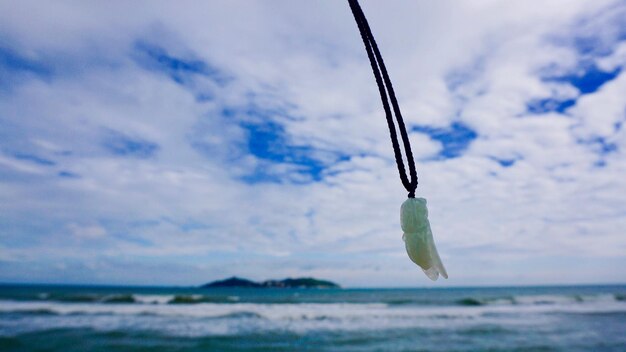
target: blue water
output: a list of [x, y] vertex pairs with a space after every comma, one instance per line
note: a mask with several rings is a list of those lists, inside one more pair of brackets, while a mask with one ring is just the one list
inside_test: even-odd
[[626, 351], [626, 286], [517, 287], [487, 288], [403, 289], [217, 289], [43, 286], [6, 286], [0, 286], [0, 351], [388, 351]]

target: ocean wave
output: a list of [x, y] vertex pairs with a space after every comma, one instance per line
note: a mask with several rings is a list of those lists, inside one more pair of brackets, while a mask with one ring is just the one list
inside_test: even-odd
[[80, 294], [68, 295], [66, 294], [62, 295], [43, 293], [37, 296], [38, 300], [71, 303], [136, 303], [137, 301], [133, 294], [112, 294], [108, 295], [98, 294]]
[[492, 336], [498, 334], [507, 333], [511, 333], [511, 330], [498, 325], [490, 324], [479, 324], [481, 325], [471, 326], [463, 329], [459, 329], [459, 334], [463, 335], [476, 336]]
[[422, 302], [411, 299], [392, 299], [383, 301], [385, 303], [391, 306], [398, 305], [412, 305], [422, 303]]
[[[468, 317], [492, 312], [501, 313], [517, 313], [529, 311], [544, 312], [626, 312], [626, 305], [621, 301], [589, 300], [573, 304], [535, 304], [531, 302], [544, 302], [540, 299], [527, 299], [525, 304], [511, 303], [511, 299], [476, 300], [472, 299], [463, 300], [456, 306], [391, 305], [382, 303], [297, 303], [293, 304], [249, 303], [224, 303], [192, 301], [195, 303], [139, 304], [127, 304], [119, 297], [120, 303], [111, 302], [106, 304], [94, 303], [79, 303], [20, 301], [0, 301], [0, 312], [35, 314], [39, 311], [43, 314], [58, 314], [62, 315], [77, 314], [144, 315], [194, 317], [199, 318], [250, 317], [262, 317], [275, 320], [286, 319], [296, 320], [300, 319], [355, 318], [370, 316], [401, 318], [422, 317], [441, 318]], [[177, 302], [175, 296], [167, 302]], [[191, 298], [184, 298], [183, 302], [187, 302]]]
[[[313, 330], [334, 331], [359, 330], [367, 331], [376, 330], [383, 326], [387, 329], [420, 327], [427, 328], [435, 322], [443, 319], [436, 317], [442, 313], [437, 308], [424, 311], [418, 307], [404, 308], [392, 308], [385, 304], [356, 304], [336, 303], [314, 304], [270, 304], [238, 303], [230, 304], [216, 303], [145, 305], [133, 304], [102, 304], [39, 302], [14, 302], [0, 301], [0, 318], [4, 314], [30, 314], [37, 310], [46, 311], [46, 315], [37, 317], [26, 315], [23, 319], [11, 318], [20, 325], [4, 330], [5, 334], [15, 334], [15, 331], [35, 331], [65, 328], [89, 328], [97, 330], [154, 330], [166, 334], [188, 336], [229, 335], [263, 331], [274, 331], [299, 333]], [[450, 321], [451, 317], [460, 314], [450, 312], [445, 320]], [[3, 330], [0, 323], [0, 336]]]
[[[478, 324], [495, 324], [508, 321], [515, 322], [524, 321], [524, 317], [541, 316], [555, 316], [559, 314], [608, 315], [620, 317], [626, 315], [626, 303], [617, 300], [609, 301], [596, 300], [576, 304], [524, 305], [502, 304], [444, 306], [392, 305], [380, 303], [299, 303], [295, 304], [245, 303], [146, 304], [108, 303], [80, 303], [29, 301], [0, 301], [0, 317], [12, 317], [0, 320], [29, 329], [45, 330], [67, 326], [108, 330], [113, 329], [154, 330], [174, 335], [197, 334], [239, 334], [242, 330], [259, 331], [277, 330], [297, 332], [315, 330], [355, 330], [417, 328], [430, 329], [434, 327], [455, 327], [459, 329]], [[490, 332], [469, 330], [467, 334], [481, 334]], [[0, 335], [3, 330], [0, 323]]]
[[464, 306], [481, 306], [486, 304], [483, 300], [475, 298], [465, 298], [457, 301], [458, 304]]
[[[68, 304], [121, 305], [119, 304], [140, 306], [153, 305], [160, 305], [191, 306], [211, 303], [222, 304], [237, 304], [244, 303], [284, 305], [288, 306], [296, 304], [326, 304], [328, 303], [313, 300], [309, 302], [289, 296], [268, 299], [255, 297], [253, 302], [248, 298], [242, 302], [239, 296], [229, 295], [179, 294], [101, 293], [97, 294], [93, 293], [41, 293], [28, 297], [16, 298], [10, 297], [0, 297], [0, 299], [11, 300], [22, 302], [52, 302]], [[381, 297], [380, 301], [351, 301], [350, 297], [341, 297], [332, 304], [380, 304], [391, 307], [440, 307], [453, 306], [468, 307], [511, 306], [551, 306], [572, 305], [605, 302], [626, 302], [626, 294], [620, 293], [608, 293], [604, 294], [559, 294], [495, 296], [471, 296], [456, 298], [413, 296], [406, 295], [399, 297]]]
[[223, 315], [214, 317], [214, 318], [219, 319], [244, 319], [249, 318], [262, 319], [266, 318], [260, 314], [256, 312], [248, 311], [239, 311], [237, 312], [230, 313]]
[[201, 295], [176, 295], [166, 303], [171, 304], [188, 304], [211, 303], [226, 303], [237, 302], [240, 298], [236, 296], [213, 297], [209, 297]]
[[34, 301], [50, 302], [73, 303], [91, 303], [114, 304], [147, 304], [151, 305], [168, 304], [187, 304], [210, 303], [235, 303], [239, 301], [241, 297], [235, 296], [207, 296], [199, 294], [194, 294], [186, 295], [180, 294], [176, 295], [172, 294], [132, 294], [128, 293], [110, 294], [94, 294], [90, 293], [78, 294], [69, 294], [47, 293], [43, 292], [36, 295], [23, 297], [0, 297], [0, 300], [12, 300], [25, 302]]
[[53, 309], [45, 308], [34, 308], [32, 309], [25, 309], [5, 310], [1, 310], [0, 308], [0, 314], [17, 314], [29, 316], [30, 315], [43, 316], [54, 315], [58, 315], [58, 312]]
[[102, 297], [98, 302], [105, 303], [133, 303], [137, 302], [134, 295], [128, 294], [124, 294], [126, 295], [111, 295]]
[[417, 299], [409, 298], [398, 298], [383, 300], [383, 303], [393, 306], [464, 306], [468, 307], [491, 306], [506, 306], [535, 305], [562, 305], [582, 303], [599, 302], [609, 302], [626, 301], [626, 295], [618, 294], [598, 294], [596, 295], [526, 295], [490, 297], [480, 296], [470, 296], [453, 300], [435, 299], [427, 299], [421, 298]]
[[74, 303], [83, 303], [96, 302], [100, 301], [103, 297], [102, 295], [90, 294], [76, 294], [68, 295], [50, 294], [44, 295], [46, 294], [42, 295], [41, 294], [42, 300], [48, 301], [52, 301]]
[[494, 297], [487, 298], [483, 297], [467, 297], [455, 301], [456, 304], [462, 306], [479, 306], [502, 305], [566, 305], [579, 303], [608, 302], [623, 301], [618, 294], [614, 295], [606, 294], [604, 295], [524, 295], [516, 296]]
[[137, 303], [146, 304], [166, 304], [170, 301], [176, 296], [172, 295], [158, 295], [138, 294], [134, 294], [133, 296], [135, 300]]

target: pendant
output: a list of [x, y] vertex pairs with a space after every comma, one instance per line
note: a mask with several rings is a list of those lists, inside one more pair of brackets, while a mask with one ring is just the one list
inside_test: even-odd
[[409, 258], [420, 267], [431, 280], [436, 281], [440, 275], [447, 279], [448, 275], [443, 265], [436, 249], [428, 218], [428, 211], [426, 205], [426, 199], [422, 198], [409, 198], [401, 205], [401, 225], [403, 232], [403, 238]]

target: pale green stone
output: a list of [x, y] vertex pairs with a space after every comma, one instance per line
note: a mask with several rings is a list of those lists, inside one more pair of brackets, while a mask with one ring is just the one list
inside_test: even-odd
[[436, 249], [428, 217], [428, 211], [426, 205], [426, 199], [422, 198], [409, 198], [401, 205], [401, 226], [404, 233], [403, 238], [408, 255], [413, 262], [420, 266], [427, 276], [432, 280], [436, 280], [440, 275], [447, 279], [448, 275], [443, 265]]

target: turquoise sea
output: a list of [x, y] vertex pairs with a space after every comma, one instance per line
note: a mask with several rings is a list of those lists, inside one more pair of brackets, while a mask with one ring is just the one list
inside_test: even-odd
[[173, 288], [16, 285], [1, 285], [0, 290], [0, 351], [626, 351], [626, 286], [512, 287], [484, 288], [387, 289], [223, 289]]

